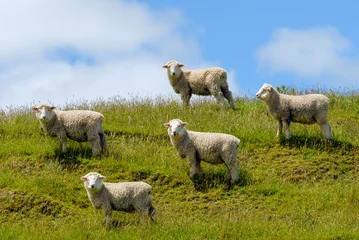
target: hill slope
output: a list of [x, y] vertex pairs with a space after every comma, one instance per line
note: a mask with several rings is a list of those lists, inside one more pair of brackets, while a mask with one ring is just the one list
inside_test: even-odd
[[[91, 146], [87, 143], [81, 144], [70, 141], [68, 154], [57, 153], [58, 142], [44, 133], [31, 110], [31, 106], [10, 110], [9, 115], [1, 117], [0, 126], [0, 238], [53, 239], [100, 238], [143, 239], [218, 239], [225, 238], [258, 239], [350, 239], [359, 238], [359, 189], [358, 185], [359, 171], [358, 157], [359, 153], [359, 96], [353, 95], [332, 95], [329, 118], [335, 139], [327, 145], [321, 141], [319, 126], [292, 124], [291, 129], [294, 137], [290, 140], [275, 139], [276, 123], [269, 115], [264, 104], [254, 100], [236, 99], [237, 110], [222, 111], [217, 105], [208, 100], [197, 101], [193, 107], [185, 110], [174, 100], [165, 98], [132, 100], [128, 101], [115, 98], [109, 101], [85, 102], [67, 106], [71, 108], [93, 109], [105, 115], [105, 127], [110, 155], [99, 160], [91, 158]], [[237, 136], [241, 141], [238, 158], [241, 180], [239, 184], [228, 190], [225, 180], [226, 166], [215, 166], [203, 163], [205, 177], [202, 189], [196, 190], [188, 175], [189, 167], [185, 159], [180, 159], [170, 143], [163, 123], [174, 118], [179, 118], [189, 123], [188, 129], [198, 131], [224, 132]], [[103, 213], [91, 207], [80, 177], [91, 171], [97, 171], [106, 176], [108, 182], [143, 180], [153, 186], [154, 205], [158, 213], [158, 223], [141, 222], [136, 214], [124, 213], [114, 213], [113, 217], [118, 226], [107, 232], [102, 224]]]

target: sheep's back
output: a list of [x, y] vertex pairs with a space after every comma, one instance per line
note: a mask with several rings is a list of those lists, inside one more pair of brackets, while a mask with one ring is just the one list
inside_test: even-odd
[[113, 206], [117, 209], [126, 210], [131, 211], [133, 207], [133, 203], [137, 201], [141, 201], [149, 202], [151, 197], [150, 193], [152, 188], [149, 184], [142, 182], [128, 182], [114, 183], [110, 183], [104, 182], [104, 184], [111, 196], [111, 202]]
[[96, 129], [100, 128], [104, 117], [103, 115], [97, 112], [84, 110], [71, 110], [67, 111], [55, 111], [59, 122], [63, 125], [66, 132], [69, 138], [73, 140], [80, 141], [87, 141], [86, 133], [91, 129]]
[[218, 133], [196, 132], [188, 131], [189, 137], [199, 155], [199, 159], [212, 163], [222, 163], [221, 157], [224, 152], [230, 151], [234, 151], [238, 147], [239, 143], [239, 139], [231, 135], [222, 133]]
[[326, 118], [329, 106], [329, 100], [326, 96], [319, 94], [309, 94], [305, 95], [300, 95], [296, 96], [288, 95], [281, 95], [282, 102], [283, 106], [283, 111], [288, 111], [289, 118], [294, 122], [304, 123], [307, 124], [311, 124], [316, 122], [320, 119], [324, 117]]
[[183, 70], [184, 75], [188, 82], [193, 92], [194, 93], [200, 95], [209, 95], [211, 94], [209, 90], [213, 85], [213, 84], [218, 85], [222, 86], [220, 87], [228, 88], [228, 85], [226, 79], [227, 78], [226, 71], [220, 68], [212, 67], [214, 68], [209, 68], [189, 70]]

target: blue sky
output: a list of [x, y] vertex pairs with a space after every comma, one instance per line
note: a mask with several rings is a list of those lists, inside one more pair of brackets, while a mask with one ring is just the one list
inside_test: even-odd
[[355, 1], [248, 1], [193, 1], [185, 0], [177, 1], [155, 0], [151, 1], [89, 0], [31, 0], [1, 1], [0, 14], [0, 28], [2, 32], [0, 51], [0, 109], [5, 109], [9, 106], [26, 106], [48, 101], [57, 106], [81, 100], [107, 99], [118, 96], [126, 98], [136, 96], [165, 96], [174, 95], [166, 77], [166, 72], [161, 66], [172, 59], [180, 61], [187, 68], [218, 66], [227, 70], [230, 87], [236, 96], [247, 96], [252, 97], [264, 82], [277, 86], [283, 85], [304, 88], [357, 89], [359, 74], [359, 31], [357, 30], [359, 2]]

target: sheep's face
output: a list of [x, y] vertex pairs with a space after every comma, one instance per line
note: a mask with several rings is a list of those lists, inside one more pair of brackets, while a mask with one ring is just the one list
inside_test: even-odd
[[173, 119], [175, 120], [171, 120], [169, 123], [165, 123], [164, 126], [166, 126], [168, 129], [168, 134], [173, 137], [177, 137], [181, 136], [185, 133], [186, 129], [185, 128], [188, 124], [186, 122], [182, 122], [182, 121], [178, 119]]
[[105, 178], [106, 177], [101, 175], [101, 174], [94, 172], [90, 173], [87, 174], [87, 175], [80, 178], [80, 179], [84, 181], [84, 185], [86, 189], [95, 191], [101, 189], [103, 185], [103, 181]]
[[55, 112], [52, 110], [56, 108], [54, 106], [46, 105], [43, 104], [33, 108], [33, 112], [34, 110], [36, 113], [36, 117], [42, 122], [47, 122], [51, 120], [55, 115]]
[[181, 67], [185, 66], [184, 65], [175, 61], [171, 61], [169, 62], [162, 67], [167, 69], [167, 72], [168, 76], [172, 77], [177, 76], [178, 78], [181, 72]]
[[270, 97], [271, 93], [273, 89], [273, 87], [272, 86], [268, 84], [264, 84], [261, 88], [256, 94], [256, 97], [261, 100], [266, 102]]

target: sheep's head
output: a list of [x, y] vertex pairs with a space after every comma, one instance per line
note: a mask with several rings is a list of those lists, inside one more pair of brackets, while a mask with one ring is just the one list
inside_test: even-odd
[[53, 110], [56, 107], [49, 105], [45, 104], [41, 104], [36, 107], [35, 106], [32, 110], [36, 112], [36, 116], [39, 121], [43, 122], [47, 122], [51, 120], [54, 116], [55, 114]]
[[86, 175], [81, 177], [80, 179], [83, 181], [84, 181], [84, 185], [86, 189], [93, 191], [97, 191], [101, 189], [103, 185], [103, 181], [105, 178], [105, 176], [103, 176], [100, 174], [96, 172], [91, 172]]
[[179, 119], [174, 119], [169, 122], [164, 124], [164, 126], [168, 128], [168, 134], [172, 137], [178, 137], [183, 135], [186, 131], [185, 127], [189, 124], [185, 122], [183, 122]]
[[271, 92], [275, 89], [269, 84], [267, 84], [265, 83], [256, 94], [256, 97], [261, 100], [265, 102], [270, 98]]
[[175, 76], [179, 77], [181, 72], [181, 67], [185, 66], [184, 65], [176, 61], [172, 60], [167, 63], [168, 64], [162, 65], [164, 66], [162, 67], [167, 69], [167, 72], [168, 76], [174, 77]]

